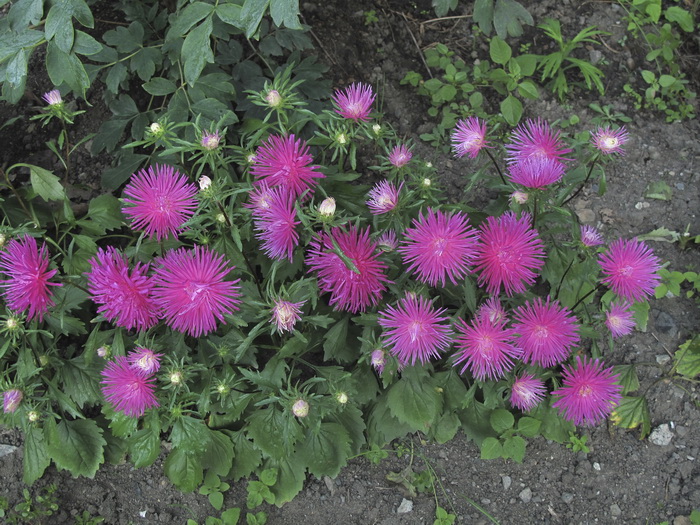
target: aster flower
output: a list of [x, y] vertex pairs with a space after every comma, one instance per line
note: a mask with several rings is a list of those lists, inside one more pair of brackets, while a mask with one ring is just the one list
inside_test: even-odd
[[297, 399], [292, 406], [292, 412], [296, 417], [301, 418], [308, 416], [310, 406], [306, 400], [302, 399]]
[[619, 296], [630, 301], [642, 301], [646, 295], [653, 295], [655, 289], [660, 281], [660, 277], [657, 273], [660, 268], [659, 260], [645, 243], [634, 238], [630, 240], [620, 239], [611, 243], [607, 251], [599, 255], [599, 264], [604, 276], [600, 281], [607, 285]]
[[54, 89], [42, 95], [43, 100], [50, 106], [57, 106], [63, 104], [62, 96], [58, 89]]
[[228, 266], [223, 256], [204, 247], [196, 246], [190, 250], [183, 248], [171, 250], [157, 260], [159, 265], [156, 269], [154, 277], [156, 286], [153, 291], [153, 298], [160, 309], [167, 325], [178, 331], [197, 337], [208, 334], [216, 329], [216, 319], [224, 324], [224, 315], [230, 315], [233, 311], [238, 309], [240, 292], [237, 284], [239, 280], [225, 281], [225, 277], [233, 268]]
[[90, 260], [91, 270], [86, 273], [89, 292], [94, 303], [98, 305], [98, 313], [102, 314], [104, 318], [113, 323], [128, 330], [135, 328], [140, 331], [146, 330], [154, 326], [159, 320], [158, 309], [151, 295], [154, 287], [153, 279], [148, 275], [149, 269], [149, 264], [136, 263], [134, 267], [130, 272], [126, 256], [112, 247], [105, 249], [100, 248], [95, 257]]
[[336, 209], [336, 200], [332, 197], [327, 197], [322, 201], [318, 207], [318, 212], [321, 217], [330, 218], [334, 216]]
[[480, 150], [485, 147], [490, 147], [485, 139], [486, 133], [486, 122], [476, 117], [471, 117], [465, 120], [460, 118], [457, 124], [451, 135], [452, 148], [456, 157], [459, 158], [468, 155], [470, 159], [476, 158]]
[[511, 182], [527, 187], [527, 188], [540, 189], [560, 181], [564, 173], [564, 165], [557, 160], [545, 157], [534, 156], [516, 160], [508, 167], [508, 176]]
[[101, 388], [105, 398], [115, 411], [121, 412], [130, 417], [141, 417], [147, 409], [159, 406], [155, 393], [155, 377], [136, 367], [130, 365], [126, 357], [122, 356], [117, 356], [114, 361], [109, 362], [101, 373], [102, 377]]
[[566, 420], [570, 421], [577, 425], [594, 425], [603, 420], [615, 409], [621, 400], [622, 387], [615, 382], [619, 379], [619, 375], [613, 373], [613, 367], [605, 369], [603, 363], [597, 359], [593, 360], [581, 359], [578, 355], [574, 366], [564, 366], [562, 381], [563, 386], [552, 392], [552, 396], [559, 397], [552, 404]]
[[272, 309], [272, 316], [270, 322], [274, 323], [278, 332], [291, 332], [298, 321], [301, 320], [300, 314], [304, 301], [295, 303], [277, 298]]
[[212, 181], [210, 177], [203, 175], [198, 179], [198, 183], [201, 191], [205, 191], [209, 189], [212, 185]]
[[407, 146], [402, 144], [403, 145], [396, 145], [393, 149], [388, 158], [390, 163], [397, 168], [400, 168], [404, 166], [409, 163], [412, 157], [412, 153]]
[[501, 304], [498, 297], [491, 297], [484, 302], [484, 303], [480, 305], [476, 313], [476, 317], [494, 324], [503, 325], [507, 324], [507, 315], [505, 310]]
[[513, 330], [506, 328], [504, 323], [490, 321], [484, 317], [476, 316], [469, 325], [459, 318], [458, 335], [456, 342], [457, 351], [455, 355], [454, 367], [463, 362], [464, 364], [459, 374], [463, 374], [467, 369], [479, 382], [489, 379], [498, 380], [514, 367], [515, 360], [520, 357], [522, 350], [513, 344]]
[[385, 180], [383, 180], [375, 185], [368, 194], [369, 198], [366, 203], [370, 209], [371, 213], [377, 215], [387, 213], [393, 210], [398, 203], [400, 192], [403, 186], [403, 182], [397, 187]]
[[14, 388], [16, 389], [9, 389], [3, 393], [3, 409], [4, 413], [14, 413], [18, 408], [22, 401], [23, 397], [23, 393], [21, 390]]
[[45, 244], [38, 248], [36, 240], [32, 237], [26, 234], [22, 237], [11, 240], [0, 253], [0, 272], [4, 273], [9, 279], [0, 280], [0, 292], [4, 298], [9, 309], [14, 313], [28, 311], [27, 315], [28, 321], [37, 318], [41, 321], [47, 312], [49, 307], [54, 305], [53, 295], [50, 291], [50, 286], [61, 286], [60, 283], [48, 282], [59, 270], [48, 270], [49, 262], [48, 251]]
[[386, 252], [390, 252], [396, 250], [398, 246], [398, 240], [396, 234], [394, 230], [388, 230], [377, 238], [378, 247], [382, 250]]
[[510, 404], [522, 411], [526, 412], [537, 406], [542, 400], [546, 391], [543, 381], [531, 374], [525, 373], [515, 379], [511, 387]]
[[285, 137], [271, 135], [258, 149], [251, 167], [251, 172], [258, 181], [265, 181], [269, 187], [284, 186], [296, 199], [305, 192], [313, 193], [313, 188], [318, 183], [317, 179], [324, 178], [323, 174], [317, 171], [320, 166], [312, 165], [313, 159], [309, 152], [309, 146], [301, 139], [297, 139], [293, 133]]
[[[386, 264], [380, 261], [376, 252], [376, 243], [369, 239], [369, 228], [361, 232], [354, 226], [346, 230], [337, 227], [332, 229], [331, 233], [321, 233], [311, 241], [306, 262], [312, 271], [317, 273], [319, 290], [323, 293], [331, 293], [331, 298], [329, 303], [337, 309], [357, 313], [377, 304], [386, 288], [386, 284], [391, 283], [384, 273], [387, 268]], [[336, 248], [342, 252], [343, 258], [337, 253]]]
[[539, 365], [543, 367], [550, 367], [567, 359], [572, 347], [579, 341], [577, 321], [570, 310], [560, 305], [557, 300], [550, 302], [549, 297], [545, 303], [538, 296], [534, 301], [528, 302], [516, 309], [514, 314], [515, 320], [513, 326], [519, 345], [523, 350], [522, 360], [526, 363]]
[[527, 203], [529, 199], [529, 194], [525, 192], [517, 190], [510, 195], [510, 200], [515, 202], [516, 203], [521, 205]]
[[337, 107], [336, 112], [345, 118], [356, 122], [361, 121], [368, 121], [372, 105], [375, 99], [375, 95], [370, 85], [359, 83], [354, 83], [343, 91], [337, 90], [332, 98]]
[[383, 371], [386, 364], [386, 355], [384, 349], [376, 349], [372, 351], [370, 359], [371, 361], [371, 365], [376, 369], [377, 373], [381, 375]]
[[581, 241], [584, 246], [589, 247], [593, 247], [598, 246], [604, 244], [603, 238], [597, 229], [591, 226], [587, 225], [581, 225], [580, 229], [581, 235]]
[[440, 282], [445, 287], [446, 278], [455, 284], [469, 273], [468, 266], [474, 258], [478, 241], [478, 232], [469, 225], [468, 217], [460, 212], [450, 214], [430, 209], [424, 217], [421, 211], [418, 218], [413, 220], [412, 226], [406, 229], [402, 246], [397, 250], [402, 254], [404, 264], [408, 265], [408, 270], [417, 273], [420, 281], [435, 286]]
[[442, 308], [436, 309], [428, 299], [411, 295], [407, 295], [395, 306], [388, 306], [385, 310], [378, 312], [378, 323], [384, 330], [384, 337], [387, 343], [392, 345], [390, 351], [392, 355], [396, 356], [401, 365], [413, 365], [418, 361], [423, 365], [432, 357], [438, 357], [440, 351], [446, 349], [450, 343], [451, 330], [449, 324], [449, 317], [445, 316], [446, 309]]
[[525, 158], [534, 157], [543, 157], [562, 162], [570, 160], [564, 156], [572, 151], [561, 139], [559, 131], [553, 131], [547, 122], [539, 118], [535, 121], [528, 119], [524, 124], [520, 124], [513, 132], [511, 136], [511, 143], [505, 146], [509, 153], [508, 162], [510, 164], [517, 162]]
[[150, 376], [157, 372], [160, 368], [160, 358], [164, 354], [156, 353], [149, 349], [138, 346], [127, 356], [127, 361], [131, 367], [141, 371]]
[[614, 153], [624, 156], [625, 152], [622, 147], [628, 140], [629, 136], [627, 131], [624, 126], [616, 130], [612, 130], [607, 126], [603, 127], [599, 127], [592, 135], [591, 141], [595, 148], [605, 155], [610, 155]]
[[480, 227], [481, 233], [480, 242], [477, 246], [474, 262], [474, 271], [481, 271], [478, 280], [480, 285], [485, 285], [489, 294], [497, 295], [502, 287], [508, 296], [526, 291], [526, 285], [532, 285], [535, 281], [538, 271], [543, 267], [545, 254], [542, 243], [536, 230], [530, 226], [530, 214], [524, 214], [518, 219], [515, 213], [509, 211], [498, 217], [488, 217]]
[[243, 204], [244, 207], [251, 209], [254, 218], [259, 218], [269, 209], [272, 198], [272, 191], [266, 182], [261, 182], [256, 184], [255, 184], [248, 194], [248, 202]]
[[203, 132], [200, 142], [200, 144], [203, 148], [207, 150], [212, 151], [218, 148], [220, 144], [221, 137], [218, 130], [216, 130], [212, 133], [207, 131]]
[[609, 310], [606, 314], [606, 318], [605, 323], [614, 338], [620, 337], [631, 333], [635, 326], [635, 322], [633, 318], [633, 313], [630, 308], [632, 306], [626, 301], [621, 302], [612, 302]]
[[257, 239], [263, 242], [262, 249], [267, 256], [273, 259], [287, 258], [290, 262], [293, 257], [293, 250], [297, 246], [299, 237], [296, 227], [301, 222], [297, 220], [294, 198], [285, 187], [280, 186], [271, 189], [266, 197], [265, 206], [258, 209], [254, 224]]
[[128, 205], [121, 209], [125, 215], [131, 219], [131, 228], [137, 230], [143, 230], [151, 238], [155, 237], [160, 241], [166, 238], [170, 235], [176, 237], [183, 229], [184, 223], [193, 216], [197, 207], [195, 196], [197, 192], [197, 188], [194, 184], [188, 183], [186, 178], [171, 166], [157, 165], [154, 170], [153, 165], [146, 170], [142, 170], [134, 176], [124, 190], [123, 202]]

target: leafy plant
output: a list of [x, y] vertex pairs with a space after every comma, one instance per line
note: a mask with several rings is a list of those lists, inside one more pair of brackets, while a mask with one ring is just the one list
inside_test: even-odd
[[473, 15], [474, 21], [478, 24], [480, 29], [487, 35], [491, 34], [492, 29], [495, 29], [497, 35], [500, 39], [505, 40], [509, 36], [517, 37], [523, 34], [522, 24], [533, 25], [534, 22], [532, 17], [525, 7], [515, 0], [477, 0], [474, 4], [474, 11]]
[[51, 516], [59, 509], [56, 495], [57, 485], [51, 484], [44, 488], [33, 498], [28, 489], [23, 489], [22, 493], [24, 500], [17, 503], [10, 511], [10, 502], [4, 498], [0, 498], [0, 517], [3, 518], [3, 523], [15, 524], [39, 525], [50, 522], [45, 519]]
[[566, 447], [570, 449], [575, 453], [578, 452], [588, 453], [591, 451], [587, 445], [588, 436], [584, 435], [578, 436], [575, 433], [571, 432], [569, 434], [569, 443], [566, 444]]

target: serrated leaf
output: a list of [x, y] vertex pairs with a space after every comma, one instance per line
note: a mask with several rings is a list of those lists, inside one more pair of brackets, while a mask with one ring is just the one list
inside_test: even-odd
[[44, 432], [40, 429], [34, 426], [30, 426], [25, 433], [24, 440], [23, 465], [23, 480], [25, 484], [31, 485], [42, 476], [45, 470], [49, 465], [51, 460], [49, 454]]
[[102, 431], [94, 420], [85, 419], [69, 420], [64, 419], [54, 428], [49, 437], [48, 450], [51, 457], [59, 468], [70, 471], [73, 476], [82, 476], [93, 478], [99, 467], [104, 461], [104, 448], [106, 442], [102, 435]]
[[346, 464], [350, 453], [350, 437], [344, 427], [336, 423], [321, 423], [318, 430], [308, 429], [305, 441], [298, 444], [297, 453], [300, 457], [300, 461], [305, 464], [309, 472], [318, 478], [325, 476], [335, 478]]
[[120, 164], [103, 172], [101, 179], [102, 185], [109, 189], [116, 189], [138, 170], [138, 169], [148, 157], [148, 155], [136, 154], [128, 154], [126, 155], [122, 155]]
[[257, 411], [249, 417], [247, 431], [258, 449], [268, 456], [274, 458], [281, 458], [291, 453], [294, 445], [303, 435], [301, 427], [289, 410], [286, 414], [277, 408], [269, 407]]
[[278, 476], [277, 483], [271, 489], [275, 499], [274, 504], [279, 507], [290, 501], [302, 490], [305, 478], [306, 478], [304, 465], [296, 455], [290, 457], [286, 457], [276, 461], [269, 461], [267, 466], [276, 468], [278, 472]]
[[644, 397], [623, 396], [620, 403], [610, 416], [610, 420], [616, 425], [624, 428], [633, 429], [641, 426], [641, 431], [640, 440], [647, 436], [651, 429], [651, 421], [647, 401]]
[[438, 419], [432, 430], [432, 436], [438, 444], [443, 444], [453, 439], [460, 427], [461, 423], [457, 415], [451, 412], [449, 413], [443, 413]]
[[139, 419], [134, 417], [128, 416], [122, 412], [115, 411], [109, 404], [104, 404], [101, 409], [109, 422], [109, 427], [113, 436], [120, 438], [125, 438], [134, 434], [137, 430]]
[[202, 420], [187, 416], [181, 416], [175, 422], [172, 427], [170, 435], [170, 439], [175, 449], [180, 449], [196, 455], [202, 454], [210, 447], [212, 439], [211, 431]]
[[646, 332], [650, 307], [648, 302], [638, 302], [640, 303], [635, 303], [630, 307], [633, 313], [633, 317], [635, 321], [636, 329], [642, 332]]
[[501, 458], [503, 455], [503, 447], [499, 439], [492, 437], [487, 437], [482, 441], [480, 449], [481, 449], [481, 453], [480, 457], [484, 460]]
[[478, 24], [481, 31], [488, 35], [491, 33], [492, 29], [494, 5], [494, 0], [476, 0], [474, 7], [473, 20]]
[[270, 14], [275, 24], [279, 27], [285, 26], [290, 29], [297, 30], [303, 29], [298, 19], [300, 14], [299, 5], [299, 0], [276, 0], [271, 2], [270, 3]]
[[127, 441], [132, 463], [137, 468], [145, 467], [153, 464], [160, 454], [160, 433], [158, 428], [144, 428], [133, 434]]
[[521, 464], [525, 456], [526, 446], [526, 441], [522, 437], [515, 435], [516, 436], [511, 436], [505, 439], [502, 446], [503, 457], [512, 459]]
[[324, 361], [334, 360], [340, 363], [348, 363], [354, 361], [357, 357], [357, 349], [352, 349], [352, 343], [349, 342], [347, 337], [348, 331], [348, 324], [349, 322], [347, 317], [343, 317], [341, 320], [334, 324], [332, 328], [325, 333], [324, 338]]
[[700, 375], [700, 337], [696, 336], [679, 346], [679, 350], [675, 352], [674, 356], [676, 371], [680, 374], [692, 379], [699, 375]]
[[33, 190], [46, 201], [55, 200], [62, 200], [66, 198], [65, 190], [58, 177], [46, 169], [31, 165], [30, 168], [30, 180]]
[[635, 391], [639, 389], [640, 385], [635, 365], [616, 365], [614, 368], [615, 374], [619, 375], [618, 383], [623, 387], [622, 394], [627, 394]]
[[507, 430], [511, 429], [515, 423], [515, 419], [511, 412], [502, 408], [500, 408], [493, 411], [490, 416], [489, 419], [492, 428], [499, 434], [501, 434]]
[[202, 458], [202, 464], [204, 468], [222, 477], [227, 475], [231, 469], [234, 456], [234, 445], [230, 437], [222, 431], [211, 431], [210, 442]]
[[210, 39], [213, 28], [212, 17], [209, 16], [186, 36], [181, 52], [181, 56], [184, 64], [184, 76], [187, 83], [191, 86], [195, 84], [206, 64], [214, 62], [214, 56], [211, 47], [211, 43]]
[[522, 24], [532, 25], [534, 22], [532, 17], [528, 11], [518, 2], [514, 0], [496, 0], [496, 3], [493, 16], [493, 24], [498, 36], [505, 39], [508, 35], [518, 37], [523, 33]]
[[203, 471], [200, 462], [196, 456], [180, 449], [173, 449], [166, 459], [163, 469], [166, 475], [174, 485], [184, 492], [190, 492], [195, 490], [201, 483], [203, 479]]
[[434, 380], [414, 366], [405, 369], [402, 378], [391, 387], [387, 395], [388, 405], [392, 415], [399, 421], [410, 426], [415, 430], [426, 431], [436, 419], [442, 408], [442, 398], [435, 388]]
[[100, 380], [100, 368], [98, 363], [94, 362], [90, 364], [86, 363], [83, 355], [65, 362], [60, 370], [60, 373], [65, 393], [69, 395], [81, 409], [87, 403], [97, 403], [102, 397], [99, 384]]

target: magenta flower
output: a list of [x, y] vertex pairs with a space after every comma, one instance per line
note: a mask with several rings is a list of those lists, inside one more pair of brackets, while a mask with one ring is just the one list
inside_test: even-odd
[[609, 310], [606, 314], [606, 318], [605, 323], [614, 338], [620, 337], [631, 333], [635, 326], [635, 321], [633, 318], [633, 312], [630, 310], [631, 306], [628, 302], [625, 301], [621, 302], [612, 302]]
[[508, 211], [498, 218], [489, 216], [481, 226], [481, 242], [477, 245], [473, 271], [481, 271], [478, 280], [480, 285], [486, 285], [487, 292], [497, 296], [502, 285], [507, 296], [526, 291], [526, 286], [534, 283], [538, 272], [544, 265], [545, 252], [537, 231], [530, 226], [530, 214], [524, 214], [518, 219], [514, 212]]
[[295, 303], [280, 299], [276, 299], [272, 311], [272, 317], [270, 321], [275, 324], [277, 331], [282, 332], [291, 332], [298, 321], [301, 320], [300, 314], [304, 301]]
[[604, 276], [600, 281], [607, 285], [619, 296], [630, 301], [642, 301], [646, 295], [653, 295], [655, 289], [661, 280], [657, 273], [660, 268], [659, 260], [645, 243], [634, 238], [630, 240], [620, 239], [611, 243], [607, 251], [599, 255], [599, 264]]
[[270, 207], [270, 203], [272, 199], [272, 190], [264, 181], [254, 185], [248, 194], [248, 198], [249, 202], [243, 204], [244, 207], [251, 209], [254, 218], [260, 218]]
[[127, 361], [130, 366], [150, 376], [155, 373], [160, 369], [160, 358], [164, 354], [156, 353], [149, 349], [138, 346], [127, 356]]
[[511, 182], [527, 187], [527, 188], [540, 189], [560, 181], [564, 173], [564, 165], [557, 160], [545, 157], [534, 156], [516, 160], [518, 161], [511, 163], [508, 169], [508, 175]]
[[205, 149], [211, 151], [215, 150], [219, 147], [221, 138], [218, 129], [212, 133], [205, 131], [203, 133], [200, 141], [200, 145]]
[[468, 266], [475, 257], [478, 240], [478, 232], [470, 226], [468, 217], [460, 212], [448, 214], [441, 211], [434, 211], [429, 208], [425, 217], [420, 213], [418, 218], [413, 220], [412, 226], [406, 229], [402, 246], [397, 250], [403, 255], [403, 263], [408, 265], [408, 270], [417, 273], [420, 281], [435, 286], [440, 282], [444, 287], [447, 277], [454, 285], [469, 272]]
[[400, 168], [409, 163], [412, 157], [412, 153], [407, 146], [402, 144], [403, 145], [396, 145], [392, 151], [389, 155], [388, 159], [391, 164], [397, 168]]
[[101, 373], [103, 377], [101, 389], [106, 400], [115, 411], [121, 412], [130, 417], [141, 417], [147, 409], [159, 406], [155, 393], [155, 376], [148, 374], [142, 370], [129, 364], [127, 358], [123, 356], [117, 356], [114, 361], [109, 362]]
[[156, 325], [159, 319], [158, 309], [152, 297], [154, 284], [152, 278], [148, 275], [149, 264], [136, 263], [134, 267], [130, 272], [126, 256], [112, 247], [105, 249], [99, 249], [95, 257], [90, 260], [91, 270], [86, 273], [88, 289], [92, 297], [93, 302], [98, 305], [98, 313], [102, 314], [105, 319], [129, 330], [135, 328], [140, 331], [146, 330]]
[[622, 387], [615, 382], [619, 379], [619, 375], [613, 373], [613, 367], [605, 369], [602, 362], [597, 359], [593, 360], [582, 359], [577, 355], [575, 367], [564, 365], [562, 381], [563, 386], [552, 392], [553, 396], [558, 397], [552, 404], [566, 420], [570, 421], [577, 425], [594, 425], [603, 420], [615, 409], [621, 400]]
[[[377, 304], [390, 281], [384, 273], [388, 266], [379, 260], [376, 251], [376, 243], [369, 239], [369, 228], [361, 232], [354, 226], [346, 230], [337, 227], [332, 229], [331, 233], [321, 233], [311, 241], [306, 262], [312, 271], [317, 273], [318, 285], [320, 292], [331, 294], [330, 304], [337, 309], [357, 313]], [[342, 258], [337, 252], [333, 240], [343, 255]]]
[[28, 311], [27, 315], [28, 321], [37, 318], [41, 321], [47, 312], [49, 307], [54, 305], [53, 295], [50, 291], [50, 286], [61, 286], [60, 283], [48, 282], [57, 273], [58, 269], [48, 270], [49, 262], [48, 251], [45, 244], [38, 248], [36, 240], [32, 237], [26, 234], [20, 238], [12, 239], [0, 253], [0, 272], [4, 273], [9, 279], [0, 280], [0, 289], [8, 307], [14, 314]]
[[385, 180], [383, 180], [375, 185], [368, 193], [369, 198], [366, 203], [370, 209], [371, 213], [376, 215], [390, 212], [395, 208], [399, 200], [399, 195], [404, 183], [402, 183], [397, 187]]
[[542, 380], [537, 378], [532, 374], [524, 373], [520, 376], [515, 378], [511, 388], [510, 404], [522, 411], [526, 412], [537, 406], [542, 400], [546, 392], [544, 384]]
[[375, 369], [380, 376], [383, 371], [386, 364], [386, 355], [384, 349], [376, 349], [372, 351], [370, 359], [371, 360], [371, 364]]
[[154, 170], [153, 165], [146, 170], [141, 170], [138, 174], [133, 176], [123, 193], [123, 202], [128, 205], [122, 208], [122, 212], [131, 219], [131, 228], [135, 230], [142, 230], [151, 238], [155, 237], [160, 241], [166, 238], [170, 235], [176, 238], [183, 229], [184, 223], [193, 216], [197, 207], [195, 196], [198, 188], [192, 183], [188, 183], [186, 178], [171, 166], [157, 165]]
[[449, 317], [445, 316], [446, 308], [436, 309], [428, 299], [411, 294], [398, 301], [397, 307], [389, 306], [383, 311], [378, 312], [378, 323], [384, 330], [385, 341], [393, 346], [390, 350], [392, 355], [396, 356], [401, 365], [415, 364], [417, 360], [423, 365], [432, 357], [439, 357], [439, 351], [446, 349], [450, 343], [451, 330], [449, 324]]
[[394, 230], [388, 230], [380, 235], [377, 240], [378, 246], [382, 251], [389, 252], [396, 250], [398, 246], [398, 240], [396, 234]]
[[543, 367], [550, 367], [567, 359], [571, 349], [579, 341], [577, 320], [568, 308], [561, 306], [556, 300], [551, 303], [549, 297], [545, 303], [538, 296], [534, 301], [528, 302], [514, 311], [515, 321], [513, 327], [519, 344], [523, 350], [522, 360], [526, 363], [539, 365]]
[[459, 158], [468, 155], [470, 159], [476, 158], [480, 150], [485, 147], [490, 147], [485, 139], [486, 133], [486, 122], [476, 117], [471, 117], [465, 120], [460, 118], [457, 124], [451, 135], [452, 148], [456, 157]]
[[616, 130], [612, 130], [607, 126], [603, 127], [599, 127], [594, 134], [593, 132], [591, 141], [595, 148], [605, 155], [610, 155], [614, 153], [624, 156], [625, 152], [622, 147], [628, 140], [629, 136], [627, 131], [624, 126]]
[[584, 246], [589, 247], [593, 247], [598, 246], [604, 244], [603, 238], [596, 228], [588, 225], [583, 225], [580, 227], [581, 237], [581, 241]]
[[50, 91], [43, 94], [42, 97], [46, 103], [50, 106], [54, 106], [61, 105], [63, 102], [61, 94], [58, 88]]
[[313, 158], [309, 153], [309, 146], [301, 139], [297, 139], [293, 133], [286, 137], [271, 135], [258, 149], [250, 171], [258, 181], [265, 181], [269, 187], [284, 186], [296, 198], [300, 197], [304, 192], [312, 193], [318, 179], [326, 177], [318, 171], [319, 166], [311, 165]]
[[236, 284], [240, 280], [228, 281], [224, 280], [233, 267], [229, 267], [223, 256], [204, 247], [196, 246], [190, 250], [183, 248], [168, 251], [163, 257], [156, 259], [159, 265], [155, 270], [155, 287], [153, 291], [153, 298], [160, 309], [167, 325], [178, 331], [196, 337], [208, 334], [216, 329], [216, 319], [225, 324], [224, 315], [231, 315], [241, 302], [239, 288]]
[[23, 397], [23, 392], [18, 389], [9, 389], [3, 393], [3, 410], [6, 414], [10, 413], [14, 413], [18, 408], [22, 401]]
[[514, 345], [514, 335], [513, 330], [506, 328], [504, 323], [492, 322], [482, 317], [476, 316], [469, 325], [459, 318], [458, 336], [456, 340], [457, 351], [455, 357], [454, 366], [464, 362], [464, 365], [459, 374], [463, 374], [467, 369], [479, 382], [487, 379], [498, 380], [514, 367], [515, 361], [522, 354], [522, 350]]
[[372, 105], [375, 99], [375, 95], [370, 85], [361, 83], [354, 83], [343, 91], [337, 90], [332, 98], [337, 107], [336, 112], [345, 118], [356, 122], [361, 121], [368, 121]]
[[511, 138], [511, 143], [505, 146], [509, 153], [508, 163], [511, 164], [526, 158], [535, 157], [542, 157], [561, 162], [571, 160], [564, 156], [572, 151], [560, 138], [560, 133], [552, 130], [547, 122], [539, 118], [535, 121], [529, 119], [523, 124], [519, 125], [513, 132]]
[[257, 239], [263, 242], [262, 249], [267, 256], [273, 259], [280, 259], [287, 258], [290, 262], [293, 257], [293, 250], [298, 244], [299, 235], [295, 228], [301, 222], [297, 220], [294, 198], [285, 187], [279, 186], [269, 190], [269, 192], [265, 197], [265, 204], [254, 211], [254, 225]]
[[476, 313], [476, 317], [480, 318], [483, 321], [487, 321], [493, 324], [504, 325], [507, 323], [507, 315], [505, 310], [501, 304], [498, 297], [491, 297], [484, 302], [484, 303], [480, 305]]

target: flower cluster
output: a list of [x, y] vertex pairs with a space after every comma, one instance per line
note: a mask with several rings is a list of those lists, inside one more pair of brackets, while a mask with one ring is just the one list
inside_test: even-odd
[[141, 417], [147, 409], [159, 406], [155, 393], [155, 373], [160, 369], [160, 355], [147, 348], [138, 347], [127, 356], [118, 356], [107, 364], [101, 374], [103, 378], [101, 382], [103, 395], [115, 411], [121, 412], [130, 417]]

